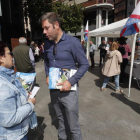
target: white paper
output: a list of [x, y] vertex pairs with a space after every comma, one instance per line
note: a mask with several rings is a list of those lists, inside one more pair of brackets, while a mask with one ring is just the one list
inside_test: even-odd
[[106, 47], [106, 50], [109, 50], [109, 47]]
[[30, 98], [34, 98], [34, 97], [40, 88], [41, 87], [34, 86], [33, 90], [31, 92], [32, 94], [28, 97]]

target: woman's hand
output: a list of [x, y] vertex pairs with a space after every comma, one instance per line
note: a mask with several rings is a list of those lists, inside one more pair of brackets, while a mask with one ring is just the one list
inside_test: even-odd
[[30, 98], [29, 97], [28, 102], [32, 102], [35, 106], [36, 100], [35, 98]]

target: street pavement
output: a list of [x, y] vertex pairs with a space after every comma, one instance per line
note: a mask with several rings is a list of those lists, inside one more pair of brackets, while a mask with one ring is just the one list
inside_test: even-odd
[[[94, 69], [89, 69], [79, 83], [79, 121], [81, 125], [81, 129], [83, 138], [83, 140], [140, 140], [140, 92], [138, 88], [136, 80], [132, 80], [131, 98], [127, 98], [128, 92], [128, 83], [129, 79], [126, 75], [125, 79], [125, 83], [120, 87], [124, 90], [124, 94], [120, 93], [115, 93], [114, 83], [110, 81], [107, 87], [107, 91], [100, 91], [100, 88], [102, 85], [104, 77], [101, 72], [101, 68], [98, 66], [99, 58], [99, 52], [97, 51], [95, 55], [95, 61], [97, 62]], [[30, 130], [28, 136], [29, 140], [58, 140], [58, 136], [57, 132], [58, 124], [54, 109], [51, 105], [50, 100], [49, 89], [45, 83], [45, 79], [44, 64], [42, 60], [36, 64], [37, 79], [37, 83], [41, 87], [36, 96], [36, 101], [35, 110], [37, 114], [38, 121], [39, 127], [35, 130]]]

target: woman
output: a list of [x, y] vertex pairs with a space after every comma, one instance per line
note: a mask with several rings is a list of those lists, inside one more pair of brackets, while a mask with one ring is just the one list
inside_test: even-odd
[[111, 46], [110, 49], [111, 50], [107, 52], [105, 65], [104, 66], [102, 70], [103, 75], [105, 75], [106, 76], [104, 80], [103, 84], [101, 88], [102, 92], [104, 90], [106, 90], [106, 86], [110, 78], [110, 77], [114, 76], [115, 78], [115, 86], [116, 92], [122, 92], [122, 91], [119, 87], [119, 81], [120, 67], [120, 63], [122, 63], [122, 58], [121, 54], [118, 50], [119, 45], [118, 44], [118, 43], [114, 41]]
[[37, 44], [35, 44], [35, 62], [38, 62], [39, 58], [39, 53], [40, 49], [39, 49]]
[[120, 43], [119, 48], [119, 49], [123, 47], [125, 48], [125, 54], [122, 54], [123, 62], [121, 63], [121, 67], [120, 80], [120, 84], [123, 84], [124, 74], [125, 69], [128, 63], [128, 56], [132, 55], [131, 54], [131, 52], [130, 45], [126, 43], [126, 38], [125, 37], [121, 37], [119, 40], [119, 45]]
[[0, 44], [0, 139], [3, 140], [27, 140], [27, 138], [26, 136], [28, 131], [30, 120], [29, 116], [31, 116], [34, 109], [35, 102], [35, 98], [29, 99], [28, 100], [27, 94], [20, 83], [15, 77], [13, 74], [15, 70], [11, 69], [13, 66], [13, 56], [8, 47], [4, 44]]

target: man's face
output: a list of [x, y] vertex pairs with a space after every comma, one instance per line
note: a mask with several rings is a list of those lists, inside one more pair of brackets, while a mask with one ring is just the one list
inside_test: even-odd
[[42, 20], [42, 24], [43, 32], [49, 40], [56, 40], [57, 36], [57, 31], [56, 22], [53, 27], [53, 24], [49, 23], [48, 20], [44, 20], [43, 22]]
[[105, 41], [102, 41], [103, 44], [105, 44]]

